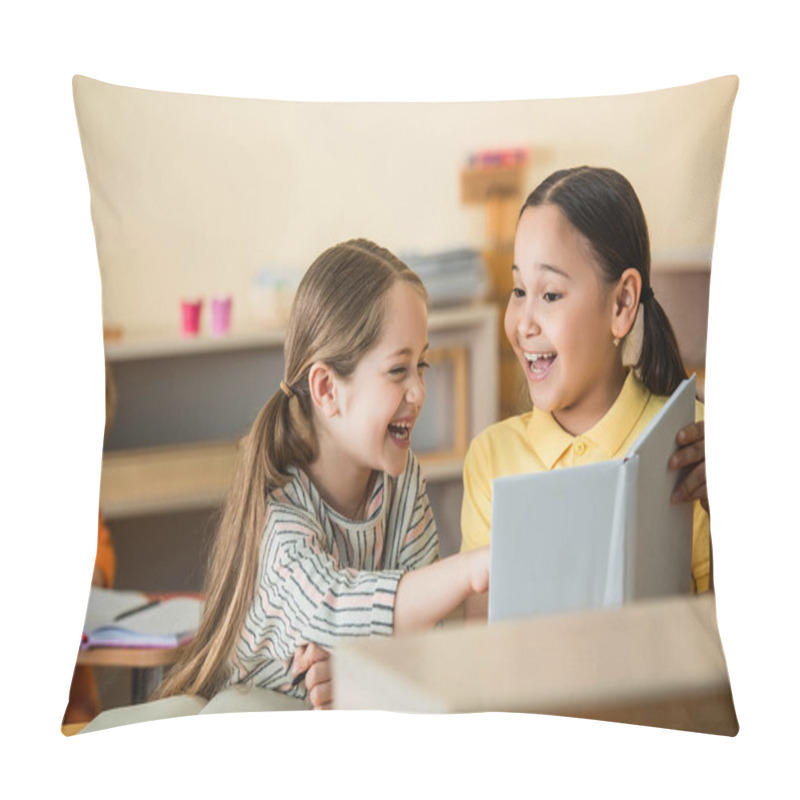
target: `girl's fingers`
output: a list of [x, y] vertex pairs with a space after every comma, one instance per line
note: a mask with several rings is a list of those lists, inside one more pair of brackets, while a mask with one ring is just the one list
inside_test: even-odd
[[679, 446], [683, 446], [699, 440], [704, 439], [704, 422], [702, 420], [691, 424], [681, 429], [678, 433], [676, 439]]
[[707, 492], [705, 462], [701, 462], [692, 470], [687, 475], [675, 490], [672, 496], [673, 502], [681, 502], [694, 499], [707, 500]]
[[324, 709], [332, 707], [332, 684], [329, 680], [328, 682], [316, 685], [309, 691], [309, 699], [312, 705], [316, 709]]
[[705, 458], [704, 439], [699, 442], [680, 448], [674, 452], [669, 461], [669, 468], [673, 470], [678, 470], [685, 467], [703, 462]]
[[[329, 658], [315, 662], [309, 669], [305, 678], [306, 686], [308, 690], [308, 697], [314, 708], [320, 708], [329, 707], [332, 702], [332, 692], [331, 667]], [[327, 656], [328, 654], [322, 651]]]
[[329, 660], [316, 662], [308, 670], [305, 679], [306, 685], [309, 690], [316, 685], [325, 683], [331, 681], [331, 669]]
[[310, 643], [306, 649], [305, 658], [306, 666], [310, 665], [322, 660], [326, 660], [330, 658], [330, 653], [315, 643]]
[[330, 653], [315, 643], [310, 643], [296, 647], [294, 655], [292, 669], [292, 675], [296, 675], [306, 670], [315, 663], [322, 660], [326, 660], [330, 657]]
[[301, 645], [295, 649], [291, 671], [291, 675], [295, 676], [302, 672], [306, 667], [305, 663], [307, 651], [309, 646], [307, 645]]

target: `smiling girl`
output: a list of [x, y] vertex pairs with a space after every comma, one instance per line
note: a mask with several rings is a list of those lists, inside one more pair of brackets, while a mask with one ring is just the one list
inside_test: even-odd
[[[650, 285], [650, 247], [644, 214], [633, 187], [621, 174], [609, 169], [581, 167], [553, 173], [526, 199], [517, 224], [512, 271], [514, 284], [505, 314], [505, 333], [524, 371], [534, 410], [491, 426], [472, 442], [465, 462], [462, 516], [462, 553], [489, 544], [492, 478], [586, 464], [622, 457], [686, 375], [672, 328]], [[702, 404], [696, 403], [696, 422], [678, 433], [679, 448], [670, 460], [670, 468], [688, 470], [673, 499], [695, 501], [692, 576], [695, 591], [706, 591], [712, 583]], [[634, 368], [624, 365], [621, 345], [633, 327], [640, 307], [644, 316], [641, 354]], [[468, 600], [468, 616], [485, 614], [485, 597]]]
[[168, 675], [159, 693], [163, 697], [182, 692], [210, 697], [229, 685], [242, 684], [277, 690], [321, 709], [332, 705], [328, 652], [343, 637], [383, 635], [433, 626], [473, 593], [488, 589], [488, 548], [439, 560], [437, 533], [419, 464], [409, 448], [411, 433], [424, 401], [427, 341], [427, 296], [420, 278], [388, 251], [361, 238], [326, 250], [305, 273], [293, 305], [285, 343], [285, 379], [263, 408], [242, 445], [240, 462], [218, 532], [208, 574], [204, 618], [187, 654]]

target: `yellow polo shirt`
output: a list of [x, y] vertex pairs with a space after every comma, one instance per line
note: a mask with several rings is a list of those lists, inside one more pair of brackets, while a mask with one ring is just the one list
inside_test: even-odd
[[[575, 437], [563, 430], [550, 413], [537, 409], [492, 425], [473, 440], [466, 456], [464, 470], [464, 494], [461, 517], [462, 551], [486, 545], [490, 542], [491, 510], [491, 482], [494, 478], [516, 474], [547, 471], [560, 468], [595, 463], [623, 457], [668, 398], [654, 395], [634, 376], [634, 370], [630, 370], [616, 402], [590, 431]], [[707, 592], [710, 576], [710, 536], [709, 517], [697, 500], [694, 511], [692, 574], [695, 592]], [[703, 420], [703, 404], [696, 402], [696, 420]]]

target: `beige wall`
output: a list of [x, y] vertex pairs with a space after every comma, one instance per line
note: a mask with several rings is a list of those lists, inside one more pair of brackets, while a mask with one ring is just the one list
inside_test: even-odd
[[709, 259], [731, 109], [738, 82], [732, 77], [647, 94], [587, 99], [435, 104], [321, 104], [217, 98], [129, 89], [76, 77], [75, 100], [91, 191], [93, 216], [102, 278], [105, 321], [133, 330], [177, 328], [179, 297], [233, 292], [238, 322], [244, 321], [252, 278], [264, 266], [279, 265], [299, 274], [327, 245], [363, 234], [399, 252], [481, 244], [483, 222], [480, 212], [459, 203], [459, 170], [475, 149], [520, 145], [530, 147], [529, 189], [554, 169], [584, 163], [613, 166], [627, 175], [639, 192], [649, 222], [656, 261], [697, 263]]

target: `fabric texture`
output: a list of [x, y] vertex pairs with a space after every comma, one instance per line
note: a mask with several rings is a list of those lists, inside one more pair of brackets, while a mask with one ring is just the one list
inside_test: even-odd
[[[491, 521], [491, 482], [494, 478], [516, 474], [542, 472], [567, 467], [591, 464], [623, 457], [669, 398], [652, 394], [630, 370], [616, 401], [603, 418], [590, 430], [578, 436], [572, 436], [561, 428], [551, 414], [537, 409], [502, 421], [488, 428], [472, 442], [465, 460], [464, 475], [464, 495], [461, 520], [462, 552], [489, 544]], [[694, 503], [694, 517], [692, 567], [693, 588], [699, 592], [707, 591], [710, 579], [710, 536], [709, 517], [698, 501]], [[696, 420], [703, 419], [704, 409], [702, 403], [696, 402]]]
[[312, 642], [330, 650], [341, 637], [392, 634], [397, 584], [404, 572], [432, 563], [439, 557], [437, 532], [420, 467], [413, 453], [409, 453], [404, 472], [396, 479], [382, 473], [377, 477], [364, 521], [350, 521], [327, 505], [304, 472], [292, 468], [293, 480], [270, 495], [259, 561], [259, 577], [253, 603], [248, 613], [232, 661], [232, 675], [228, 684], [243, 683], [274, 689], [302, 698], [307, 694], [304, 684], [292, 688], [290, 673], [295, 648]]

